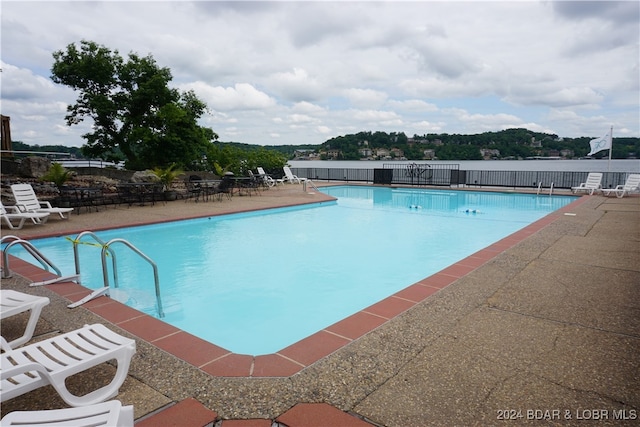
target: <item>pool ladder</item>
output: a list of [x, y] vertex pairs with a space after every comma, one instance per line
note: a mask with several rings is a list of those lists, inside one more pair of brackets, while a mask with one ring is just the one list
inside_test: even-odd
[[40, 263], [45, 270], [49, 271], [49, 268], [53, 269], [60, 277], [62, 275], [58, 267], [49, 260], [34, 246], [28, 241], [13, 235], [5, 235], [0, 240], [0, 245], [9, 242], [3, 251], [3, 256], [4, 266], [2, 270], [2, 278], [8, 278], [12, 277], [9, 262], [9, 251], [13, 246], [20, 245]]
[[314, 189], [317, 191], [319, 191], [318, 187], [309, 179], [307, 178], [306, 180], [302, 182], [303, 184], [303, 191], [307, 192], [307, 184], [308, 184]]
[[104, 242], [94, 233], [90, 231], [81, 232], [72, 242], [73, 246], [76, 275], [62, 277], [62, 274], [59, 268], [42, 254], [35, 246], [28, 241], [12, 235], [3, 236], [0, 240], [0, 244], [9, 242], [3, 251], [3, 256], [4, 266], [2, 270], [2, 278], [9, 278], [12, 276], [9, 264], [9, 252], [11, 248], [17, 245], [21, 246], [39, 262], [46, 271], [54, 270], [60, 277], [42, 282], [34, 282], [29, 286], [39, 286], [51, 284], [63, 281], [80, 279], [80, 267], [78, 245], [82, 243], [83, 236], [91, 236], [97, 243], [83, 243], [91, 245], [102, 247], [101, 255], [104, 287], [93, 292], [89, 295], [81, 300], [71, 304], [67, 307], [73, 308], [85, 303], [98, 296], [107, 294], [110, 287], [106, 258], [109, 254], [112, 259], [112, 267], [114, 278], [114, 287], [119, 288], [116, 256], [115, 252], [111, 249], [111, 245], [115, 243], [121, 243], [127, 246], [149, 263], [151, 264], [154, 274], [156, 300], [159, 318], [163, 318], [164, 314], [160, 292], [158, 269], [156, 263], [141, 251], [129, 242], [123, 239], [117, 238], [113, 239], [108, 242]]
[[81, 244], [97, 245], [92, 243], [83, 243], [82, 238], [86, 236], [92, 237], [102, 249], [101, 252], [101, 257], [104, 287], [95, 292], [107, 293], [110, 286], [106, 257], [111, 255], [112, 263], [112, 267], [114, 278], [114, 287], [118, 288], [119, 284], [116, 254], [110, 247], [116, 243], [121, 243], [128, 247], [150, 264], [152, 266], [154, 277], [156, 301], [157, 305], [158, 316], [163, 319], [164, 315], [160, 291], [159, 278], [157, 265], [154, 261], [127, 240], [119, 238], [115, 238], [105, 242], [94, 233], [90, 231], [85, 231], [81, 233], [72, 241], [73, 245], [76, 274], [80, 276], [80, 267], [78, 247]]
[[[540, 195], [542, 188], [542, 181], [540, 181], [537, 188], [537, 195]], [[554, 184], [553, 182], [552, 182], [549, 189], [549, 196], [551, 196], [553, 194]]]

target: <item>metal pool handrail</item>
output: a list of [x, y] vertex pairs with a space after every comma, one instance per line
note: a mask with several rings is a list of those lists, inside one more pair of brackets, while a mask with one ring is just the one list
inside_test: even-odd
[[[542, 189], [543, 189], [542, 185], [542, 181], [540, 181], [537, 189], [536, 195], [540, 195]], [[555, 183], [551, 182], [549, 190], [549, 196], [551, 196], [553, 194], [554, 184]]]
[[29, 253], [48, 271], [50, 266], [60, 277], [62, 274], [58, 267], [49, 260], [29, 242], [14, 235], [7, 235], [0, 238], [0, 243], [4, 243], [9, 240], [11, 240], [4, 249], [3, 252], [4, 267], [2, 273], [2, 278], [11, 278], [11, 273], [9, 265], [9, 250], [14, 246], [19, 244]]
[[128, 241], [120, 238], [115, 238], [103, 245], [102, 254], [102, 258], [103, 276], [105, 288], [109, 286], [109, 281], [107, 272], [106, 259], [107, 251], [110, 251], [110, 246], [115, 243], [123, 243], [139, 255], [149, 263], [151, 264], [154, 272], [155, 290], [159, 317], [163, 319], [164, 315], [160, 293], [158, 269], [156, 263], [150, 258]]
[[[76, 274], [80, 277], [80, 263], [78, 249], [78, 245], [82, 243], [81, 239], [85, 236], [90, 236], [98, 243], [100, 247], [104, 247], [105, 242], [97, 236], [94, 232], [90, 231], [84, 231], [77, 235], [75, 239], [71, 240], [73, 245], [75, 268]], [[119, 283], [117, 273], [117, 264], [115, 252], [109, 249], [109, 253], [112, 257], [112, 262], [114, 278], [114, 284], [116, 288], [119, 287]], [[106, 282], [104, 286], [107, 286]], [[86, 244], [92, 244], [88, 243], [83, 243]]]

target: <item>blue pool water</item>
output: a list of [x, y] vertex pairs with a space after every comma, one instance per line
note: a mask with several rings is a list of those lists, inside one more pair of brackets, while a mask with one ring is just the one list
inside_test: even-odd
[[[338, 200], [309, 206], [221, 216], [105, 231], [96, 233], [104, 242], [118, 237], [127, 240], [157, 263], [166, 322], [233, 352], [253, 355], [273, 353], [350, 315], [458, 261], [573, 201], [575, 197], [461, 191], [340, 186], [321, 189]], [[112, 247], [117, 255], [119, 287], [111, 292], [112, 297], [153, 316], [157, 316], [152, 267], [123, 245], [115, 243]], [[72, 245], [66, 237], [32, 240], [34, 245], [58, 266], [64, 275], [75, 273]], [[100, 248], [90, 244], [80, 244], [82, 284], [90, 288], [103, 287]]]

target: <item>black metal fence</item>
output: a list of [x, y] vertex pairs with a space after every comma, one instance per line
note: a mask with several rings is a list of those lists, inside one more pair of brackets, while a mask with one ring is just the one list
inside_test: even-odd
[[[451, 186], [486, 187], [525, 188], [550, 188], [553, 184], [553, 188], [567, 189], [578, 186], [586, 180], [589, 172], [550, 171], [504, 171], [460, 170], [458, 164], [440, 164], [436, 165], [420, 164], [384, 164], [382, 168], [362, 169], [340, 168], [292, 168], [292, 172], [299, 177], [306, 178], [316, 181], [330, 181], [361, 182], [392, 185], [419, 185]], [[625, 183], [628, 172], [603, 172], [602, 188], [612, 188]]]

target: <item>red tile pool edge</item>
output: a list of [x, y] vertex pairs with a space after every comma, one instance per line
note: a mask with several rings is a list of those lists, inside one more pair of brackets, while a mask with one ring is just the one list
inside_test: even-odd
[[[375, 329], [424, 300], [556, 220], [565, 213], [585, 202], [588, 198], [582, 197], [568, 205], [546, 216], [522, 229], [438, 272], [368, 307], [273, 354], [255, 356], [231, 353], [225, 349], [203, 340], [157, 319], [104, 296], [95, 299], [83, 305], [88, 310], [132, 334], [214, 376], [235, 377], [289, 377]], [[58, 276], [10, 255], [11, 271], [33, 281], [44, 281]], [[62, 282], [46, 286], [51, 290], [73, 302], [80, 300], [91, 291], [73, 282]]]

